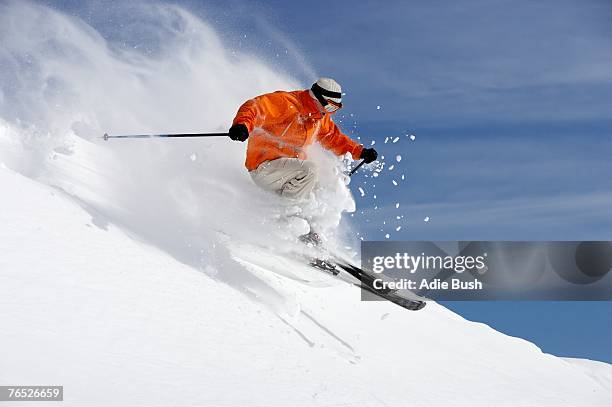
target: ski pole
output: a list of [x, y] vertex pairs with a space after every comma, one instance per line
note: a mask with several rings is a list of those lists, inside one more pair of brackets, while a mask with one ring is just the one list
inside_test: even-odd
[[350, 171], [349, 176], [352, 176], [361, 166], [365, 164], [365, 160], [362, 160], [361, 162]]
[[[176, 138], [199, 137], [228, 137], [228, 133], [194, 133], [172, 134], [154, 134], [132, 135], [108, 135], [108, 133], [104, 133], [102, 137], [105, 141], [109, 139], [116, 138]], [[365, 164], [365, 160], [363, 160], [349, 172], [349, 176], [352, 176], [361, 166]]]
[[132, 135], [108, 135], [106, 132], [102, 138], [106, 140], [113, 138], [175, 138], [198, 137], [228, 137], [228, 133], [194, 133], [172, 134], [154, 134]]

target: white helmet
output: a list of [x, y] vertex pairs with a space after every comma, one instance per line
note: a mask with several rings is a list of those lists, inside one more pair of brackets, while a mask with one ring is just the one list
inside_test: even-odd
[[315, 97], [328, 112], [334, 112], [342, 107], [342, 93], [341, 86], [333, 79], [325, 77], [321, 77], [312, 85], [311, 90]]

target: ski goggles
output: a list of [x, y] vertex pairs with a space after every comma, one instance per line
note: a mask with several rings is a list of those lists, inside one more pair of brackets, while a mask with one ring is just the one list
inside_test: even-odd
[[340, 100], [342, 97], [342, 93], [327, 90], [321, 87], [315, 82], [312, 86], [311, 90], [317, 99], [321, 104], [327, 112], [332, 113], [342, 108], [342, 104], [340, 101], [336, 102], [327, 98], [332, 98]]
[[342, 106], [343, 106], [341, 102], [336, 102], [331, 100], [325, 99], [327, 103], [323, 106], [325, 110], [329, 113], [333, 113], [342, 108]]

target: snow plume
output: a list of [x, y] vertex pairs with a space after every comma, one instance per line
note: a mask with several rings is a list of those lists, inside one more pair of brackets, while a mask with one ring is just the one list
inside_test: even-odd
[[[303, 88], [304, 84], [268, 65], [255, 55], [233, 49], [225, 44], [210, 24], [180, 7], [163, 5], [129, 6], [129, 12], [119, 13], [121, 21], [113, 21], [114, 31], [111, 39], [81, 19], [30, 2], [9, 2], [0, 4], [0, 161], [12, 169], [65, 191], [90, 212], [96, 225], [105, 229], [109, 223], [117, 224], [136, 237], [161, 248], [183, 262], [211, 271], [235, 269], [218, 243], [221, 236], [261, 242], [283, 227], [273, 220], [288, 210], [276, 196], [259, 190], [251, 181], [243, 165], [246, 145], [225, 138], [176, 139], [100, 140], [102, 133], [125, 134], [226, 131], [240, 103], [256, 95], [274, 90]], [[334, 229], [343, 210], [354, 208], [354, 202], [338, 174], [338, 160], [318, 151], [315, 157], [321, 168], [322, 179], [321, 200], [309, 210], [322, 214], [321, 227], [328, 231]]]

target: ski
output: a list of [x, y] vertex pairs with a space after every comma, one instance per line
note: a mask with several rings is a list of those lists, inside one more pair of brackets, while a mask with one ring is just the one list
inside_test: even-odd
[[336, 276], [342, 271], [346, 272], [359, 281], [359, 283], [352, 283], [355, 285], [379, 297], [387, 300], [408, 310], [415, 311], [422, 309], [427, 305], [425, 301], [409, 299], [401, 296], [392, 290], [383, 290], [374, 288], [374, 283], [375, 277], [359, 267], [338, 259], [332, 260], [324, 260], [316, 258], [311, 260], [309, 264], [313, 267]]
[[[316, 247], [309, 245], [307, 252], [297, 250], [281, 253], [276, 252], [275, 255], [291, 259], [300, 262], [313, 268], [320, 272], [326, 273], [347, 283], [352, 284], [381, 298], [389, 301], [403, 308], [414, 311], [422, 309], [426, 306], [426, 302], [420, 300], [407, 298], [401, 295], [394, 290], [385, 290], [374, 288], [374, 281], [377, 279], [372, 274], [355, 265], [350, 261], [338, 255], [333, 254], [328, 250], [319, 246]], [[274, 249], [260, 245], [248, 244], [261, 249], [274, 251]]]

